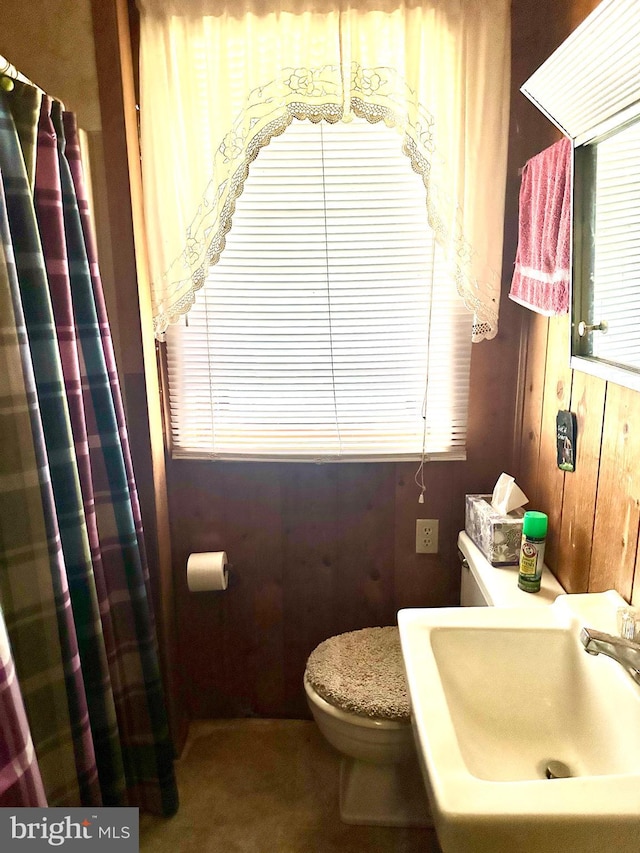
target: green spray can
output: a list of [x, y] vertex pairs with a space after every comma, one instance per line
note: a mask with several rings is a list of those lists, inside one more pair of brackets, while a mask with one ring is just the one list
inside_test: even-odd
[[546, 514], [536, 511], [527, 511], [524, 515], [521, 548], [519, 566], [518, 587], [524, 591], [534, 593], [539, 591], [541, 587], [541, 578], [548, 525], [548, 518]]

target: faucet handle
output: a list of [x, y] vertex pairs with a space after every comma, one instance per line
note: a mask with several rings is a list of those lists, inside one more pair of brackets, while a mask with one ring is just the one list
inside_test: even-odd
[[629, 640], [636, 641], [640, 641], [640, 609], [629, 606], [625, 606], [617, 609], [617, 627], [620, 637]]

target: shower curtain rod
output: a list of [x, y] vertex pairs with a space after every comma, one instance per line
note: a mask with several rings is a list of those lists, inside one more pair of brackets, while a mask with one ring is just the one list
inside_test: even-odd
[[0, 75], [15, 80], [26, 83], [35, 87], [36, 88], [40, 88], [19, 71], [0, 53]]
[[43, 94], [48, 94], [43, 88], [39, 86], [23, 74], [4, 56], [0, 53], [0, 87], [9, 91], [14, 87], [11, 82], [9, 86], [5, 85], [7, 81], [18, 81], [24, 83], [33, 87]]
[[[51, 96], [41, 87], [23, 74], [4, 56], [0, 53], [0, 87], [10, 92], [13, 88], [13, 81], [18, 81], [31, 86], [43, 95], [47, 95], [59, 103], [64, 111], [65, 106], [61, 99]], [[9, 85], [6, 84], [9, 80]]]

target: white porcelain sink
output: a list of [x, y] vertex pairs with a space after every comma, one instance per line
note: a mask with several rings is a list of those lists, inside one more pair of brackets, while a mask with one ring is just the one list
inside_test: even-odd
[[[602, 656], [587, 655], [578, 638], [583, 624], [614, 633], [616, 608], [624, 602], [615, 592], [593, 595], [564, 595], [548, 608], [471, 608], [407, 610], [399, 612], [398, 621], [413, 710], [414, 730], [435, 823], [443, 853], [586, 853], [631, 853], [640, 849], [640, 688], [618, 663]], [[547, 779], [546, 769], [551, 761], [564, 763], [572, 777]]]

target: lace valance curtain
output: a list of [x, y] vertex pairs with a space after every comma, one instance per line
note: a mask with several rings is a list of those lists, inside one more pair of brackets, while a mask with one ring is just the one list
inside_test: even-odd
[[261, 148], [296, 119], [339, 121], [357, 115], [395, 127], [413, 169], [423, 177], [430, 223], [451, 264], [452, 277], [464, 302], [475, 315], [474, 340], [495, 337], [498, 317], [507, 141], [510, 50], [508, 0], [334, 0], [271, 0], [226, 3], [215, 0], [141, 0], [141, 139], [146, 218], [149, 241], [156, 335], [161, 339], [166, 327], [190, 309], [211, 265], [217, 262], [250, 166]]

